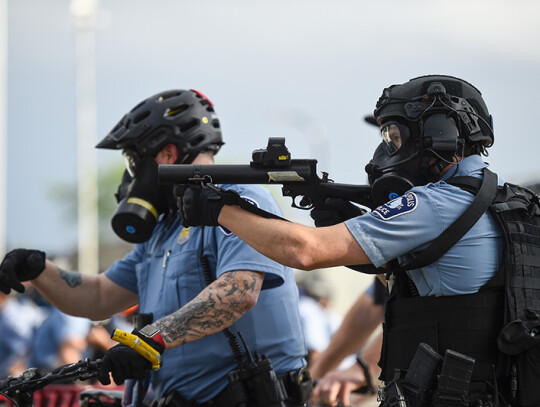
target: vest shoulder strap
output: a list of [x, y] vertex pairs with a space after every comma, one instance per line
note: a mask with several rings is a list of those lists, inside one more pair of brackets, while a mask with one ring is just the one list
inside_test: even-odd
[[487, 210], [497, 195], [498, 191], [498, 179], [497, 175], [484, 167], [484, 179], [479, 181], [481, 185], [473, 201], [467, 209], [444, 231], [424, 250], [417, 255], [411, 260], [396, 270], [392, 270], [392, 272], [401, 272], [406, 270], [417, 269], [433, 263], [448, 251], [452, 247], [475, 225], [478, 220]]

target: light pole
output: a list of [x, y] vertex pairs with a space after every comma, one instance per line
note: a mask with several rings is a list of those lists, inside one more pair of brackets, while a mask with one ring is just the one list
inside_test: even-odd
[[70, 10], [74, 18], [75, 28], [76, 76], [76, 103], [78, 162], [78, 269], [81, 273], [90, 274], [97, 274], [99, 270], [98, 202], [97, 161], [97, 154], [95, 149], [96, 139], [96, 89], [95, 66], [95, 24], [98, 4], [98, 0], [72, 0], [70, 4]]
[[0, 258], [3, 258], [6, 252], [6, 224], [7, 214], [6, 210], [7, 170], [7, 79], [8, 33], [7, 0], [0, 0]]

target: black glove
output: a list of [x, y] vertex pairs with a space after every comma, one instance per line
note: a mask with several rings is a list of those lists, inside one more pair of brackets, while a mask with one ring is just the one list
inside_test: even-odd
[[316, 207], [310, 212], [310, 214], [316, 226], [321, 227], [334, 225], [343, 222], [348, 219], [363, 215], [366, 211], [358, 207], [346, 200], [339, 198], [327, 198], [324, 202], [324, 206]]
[[[114, 381], [117, 385], [121, 385], [126, 379], [143, 379], [148, 377], [152, 368], [151, 362], [127, 345], [119, 344], [109, 349], [105, 354], [102, 360], [100, 371], [98, 378], [101, 384], [106, 385], [111, 383], [109, 372], [111, 372]], [[140, 337], [141, 339], [161, 354], [164, 352], [165, 348], [163, 344], [150, 338], [144, 336], [135, 331], [133, 333]]]
[[190, 184], [175, 187], [174, 192], [177, 198], [178, 214], [182, 221], [183, 227], [196, 226], [219, 226], [218, 219], [221, 210], [224, 205], [235, 205], [242, 199], [236, 191], [232, 190], [227, 190], [213, 186], [205, 187]]
[[5, 256], [0, 266], [0, 291], [8, 295], [12, 289], [20, 293], [24, 292], [25, 288], [20, 282], [32, 280], [38, 277], [45, 268], [46, 253], [38, 250], [14, 249]]

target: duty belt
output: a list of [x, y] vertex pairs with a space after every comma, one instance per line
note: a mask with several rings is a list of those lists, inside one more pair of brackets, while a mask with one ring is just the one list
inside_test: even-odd
[[[205, 402], [200, 403], [193, 400], [186, 400], [181, 394], [176, 391], [173, 391], [166, 396], [162, 397], [156, 407], [235, 407], [234, 401], [230, 394], [229, 388], [228, 384], [217, 396]], [[307, 374], [310, 382], [309, 374], [306, 367], [279, 375], [278, 374], [278, 379], [282, 381], [289, 397], [286, 401], [289, 403], [301, 405], [303, 402], [296, 400], [302, 395], [298, 394], [301, 390], [297, 386], [296, 378], [301, 377], [305, 374]], [[306, 400], [310, 397], [308, 394]]]

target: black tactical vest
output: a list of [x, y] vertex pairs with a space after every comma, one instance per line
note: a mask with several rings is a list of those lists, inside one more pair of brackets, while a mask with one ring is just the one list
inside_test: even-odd
[[[475, 294], [444, 297], [425, 297], [411, 296], [410, 283], [402, 268], [394, 275], [395, 281], [391, 296], [386, 306], [382, 355], [380, 364], [382, 368], [381, 380], [388, 382], [394, 375], [394, 369], [407, 369], [420, 343], [425, 342], [442, 355], [448, 349], [473, 357], [476, 361], [470, 382], [487, 383], [498, 391], [512, 406], [540, 406], [540, 206], [539, 197], [529, 190], [508, 183], [498, 189], [495, 199], [490, 198], [489, 210], [503, 231], [504, 243], [502, 264], [495, 276]], [[479, 191], [482, 180], [469, 177], [456, 177], [451, 183], [474, 194]], [[432, 256], [428, 254], [424, 258], [439, 258], [444, 252]]]

